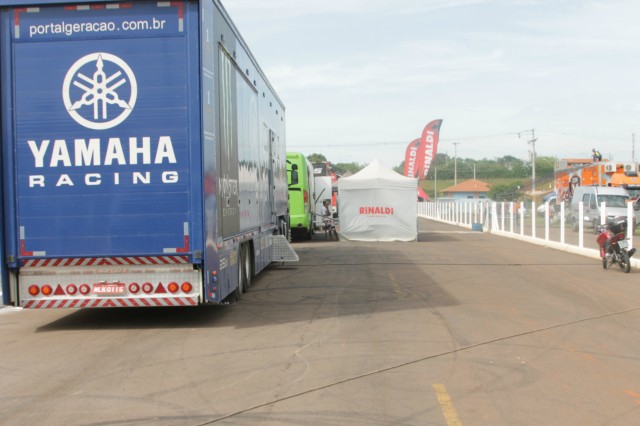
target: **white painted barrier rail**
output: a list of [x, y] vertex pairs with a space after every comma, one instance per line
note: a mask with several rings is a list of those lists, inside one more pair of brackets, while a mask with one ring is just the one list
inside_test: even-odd
[[[520, 204], [520, 208], [514, 202], [460, 201], [448, 201], [444, 202], [433, 201], [418, 203], [418, 216], [478, 231], [488, 232], [505, 237], [514, 238], [541, 245], [594, 258], [600, 258], [595, 231], [592, 226], [586, 227], [584, 220], [576, 220], [574, 225], [573, 217], [563, 203], [552, 209], [547, 202], [539, 213], [534, 202]], [[636, 224], [640, 219], [640, 213], [634, 211], [631, 204], [627, 204], [627, 223]], [[628, 226], [627, 233], [630, 248], [634, 246], [634, 226]], [[606, 205], [602, 203], [600, 223], [605, 224], [607, 215]], [[577, 218], [584, 218], [584, 207], [581, 201], [578, 207]], [[635, 268], [640, 268], [640, 259], [631, 258], [631, 265]]]

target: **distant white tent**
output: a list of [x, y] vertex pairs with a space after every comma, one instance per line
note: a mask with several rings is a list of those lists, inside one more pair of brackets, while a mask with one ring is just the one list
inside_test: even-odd
[[340, 235], [348, 240], [371, 241], [413, 241], [417, 239], [417, 180], [400, 175], [384, 165], [377, 159], [352, 177], [338, 179], [340, 228]]

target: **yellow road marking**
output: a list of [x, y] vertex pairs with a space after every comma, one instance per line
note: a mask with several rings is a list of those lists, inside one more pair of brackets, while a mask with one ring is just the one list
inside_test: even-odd
[[400, 287], [393, 274], [392, 273], [388, 273], [388, 276], [390, 280], [393, 287], [394, 293], [398, 296], [402, 295], [401, 294], [401, 290]]
[[443, 415], [448, 426], [462, 426], [452, 402], [444, 384], [433, 384], [433, 388], [436, 393], [437, 398], [442, 410]]

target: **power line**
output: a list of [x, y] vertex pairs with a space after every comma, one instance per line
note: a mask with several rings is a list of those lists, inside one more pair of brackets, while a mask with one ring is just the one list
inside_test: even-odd
[[[351, 142], [349, 143], [322, 143], [307, 145], [289, 145], [290, 148], [314, 148], [318, 147], [322, 148], [341, 147], [360, 147], [365, 144], [368, 146], [400, 145], [405, 145], [411, 142], [403, 141], [388, 141], [368, 142], [362, 141], [364, 142], [356, 143]], [[507, 136], [518, 136], [519, 132], [511, 132], [507, 133], [495, 134], [489, 135], [475, 136], [452, 138], [440, 138], [441, 143], [456, 141], [461, 141], [477, 139], [482, 139]]]

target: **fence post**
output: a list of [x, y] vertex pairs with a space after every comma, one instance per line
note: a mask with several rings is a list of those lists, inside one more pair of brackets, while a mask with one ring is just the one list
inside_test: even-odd
[[560, 213], [561, 217], [560, 218], [560, 243], [563, 244], [565, 243], [565, 203], [561, 201], [560, 208]]
[[584, 206], [583, 201], [579, 201], [578, 212], [578, 225], [579, 239], [578, 246], [581, 248], [585, 247], [584, 246], [584, 237], [583, 233], [584, 227]]
[[514, 203], [510, 201], [509, 208], [510, 227], [510, 233], [514, 233]]
[[531, 233], [532, 238], [536, 238], [536, 217], [535, 212], [536, 214], [536, 208], [535, 203], [533, 200], [531, 203], [531, 221], [532, 235]]
[[633, 247], [634, 222], [633, 213], [633, 203], [629, 202], [627, 205], [627, 237], [629, 241], [629, 249]]
[[544, 214], [545, 220], [545, 241], [549, 241], [550, 236], [549, 234], [550, 228], [550, 219], [549, 202], [545, 202], [545, 210]]

